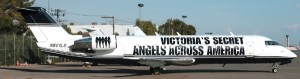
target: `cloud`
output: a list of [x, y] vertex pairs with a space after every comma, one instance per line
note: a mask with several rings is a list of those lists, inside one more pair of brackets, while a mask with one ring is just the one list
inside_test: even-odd
[[255, 31], [254, 29], [252, 33], [255, 34], [259, 34], [263, 32], [259, 29], [255, 29]]
[[296, 29], [300, 29], [300, 24], [292, 24], [288, 26], [288, 28], [298, 30]]
[[282, 32], [282, 30], [278, 28], [263, 28], [259, 29], [255, 29], [251, 32], [254, 34], [277, 34]]
[[224, 29], [226, 30], [224, 31], [228, 32], [232, 32], [233, 31], [231, 27], [228, 27]]
[[298, 8], [300, 8], [300, 3], [299, 3], [295, 6]]

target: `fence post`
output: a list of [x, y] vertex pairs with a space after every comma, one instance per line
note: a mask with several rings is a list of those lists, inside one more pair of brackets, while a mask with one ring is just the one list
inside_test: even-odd
[[7, 66], [7, 62], [6, 51], [6, 43], [7, 35], [5, 35], [4, 39], [5, 37], [5, 41], [4, 43], [5, 49], [4, 47], [5, 54], [5, 66]]
[[23, 33], [22, 40], [22, 54], [24, 57], [24, 37], [25, 35]]
[[15, 46], [15, 34], [13, 35], [14, 39], [14, 47], [13, 45], [14, 49], [13, 47], [14, 51], [14, 65], [16, 65], [16, 58], [15, 49], [16, 51]]

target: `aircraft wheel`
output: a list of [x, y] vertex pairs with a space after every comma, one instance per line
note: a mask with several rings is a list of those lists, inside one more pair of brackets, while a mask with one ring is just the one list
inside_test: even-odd
[[277, 73], [278, 71], [278, 69], [277, 68], [273, 68], [272, 71], [273, 73]]
[[153, 70], [153, 73], [151, 74], [157, 75], [161, 74], [161, 71], [159, 67], [155, 67]]
[[162, 71], [162, 68], [158, 67], [153, 67], [155, 68], [151, 67], [150, 68], [150, 73], [154, 75], [160, 75]]
[[92, 66], [98, 66], [98, 63], [92, 63]]
[[152, 67], [150, 67], [150, 70], [149, 70], [151, 74], [155, 72], [153, 70], [155, 69]]

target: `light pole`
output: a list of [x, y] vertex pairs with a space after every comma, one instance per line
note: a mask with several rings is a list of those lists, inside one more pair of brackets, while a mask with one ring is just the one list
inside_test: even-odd
[[[185, 25], [184, 23], [182, 27], [181, 25], [181, 32], [184, 36], [184, 32], [183, 31], [185, 27]], [[186, 15], [182, 15], [183, 21], [185, 24], [185, 18], [187, 18], [187, 16]]]
[[286, 47], [289, 47], [289, 35], [286, 35]]
[[141, 8], [144, 7], [144, 4], [140, 3], [138, 4], [139, 10], [139, 20], [141, 20]]
[[48, 12], [50, 12], [50, 0], [48, 0]]
[[[14, 43], [13, 48], [14, 52], [13, 50], [14, 56], [14, 65], [16, 65], [16, 43], [15, 45], [16, 40], [14, 39], [16, 39], [16, 35], [14, 33], [13, 35], [14, 41], [13, 39]], [[14, 19], [13, 22], [13, 26], [19, 26], [20, 24], [20, 22], [19, 21]]]
[[173, 23], [172, 20], [173, 22], [172, 18], [168, 21], [170, 21], [168, 25], [169, 27], [169, 31], [168, 29], [169, 35], [173, 35], [173, 28], [170, 27], [174, 24]]
[[108, 17], [110, 16], [104, 16], [100, 18], [111, 18], [113, 21], [113, 33], [111, 34], [115, 35], [115, 17], [114, 16]]
[[185, 22], [185, 18], [187, 18], [187, 16], [186, 15], [182, 15], [183, 21], [184, 22]]

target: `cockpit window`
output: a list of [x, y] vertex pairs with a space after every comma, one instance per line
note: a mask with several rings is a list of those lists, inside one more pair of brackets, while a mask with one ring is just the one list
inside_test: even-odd
[[275, 41], [265, 41], [265, 45], [281, 45]]

